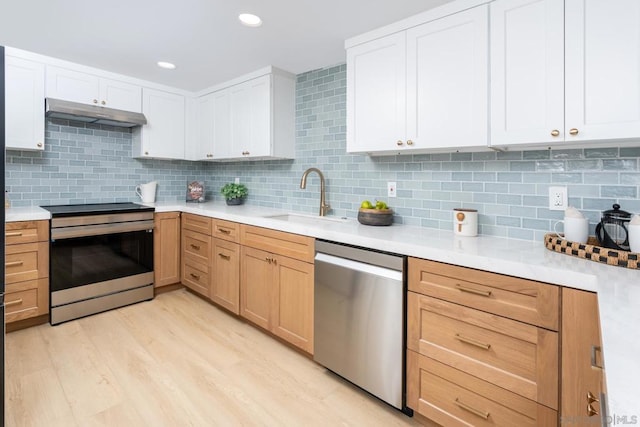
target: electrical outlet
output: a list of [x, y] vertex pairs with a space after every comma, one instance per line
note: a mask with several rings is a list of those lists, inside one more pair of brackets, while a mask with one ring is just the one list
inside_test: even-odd
[[239, 184], [240, 183], [240, 179], [241, 178], [237, 177], [235, 179], [235, 184]]
[[397, 197], [396, 196], [396, 182], [389, 182], [387, 183], [388, 197], [393, 198]]
[[549, 210], [565, 210], [568, 206], [568, 200], [567, 187], [549, 187]]

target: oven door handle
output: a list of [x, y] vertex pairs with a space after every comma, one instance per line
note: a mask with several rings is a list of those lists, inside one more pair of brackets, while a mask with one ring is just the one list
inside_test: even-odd
[[154, 227], [154, 220], [150, 220], [146, 221], [127, 222], [103, 224], [89, 225], [69, 227], [53, 228], [51, 230], [51, 241], [55, 240], [75, 238], [111, 234], [139, 231], [148, 231], [152, 232]]

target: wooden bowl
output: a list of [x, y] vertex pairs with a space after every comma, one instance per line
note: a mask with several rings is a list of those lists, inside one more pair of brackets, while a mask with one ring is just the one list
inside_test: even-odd
[[379, 226], [390, 226], [393, 222], [393, 209], [370, 209], [360, 208], [358, 214], [357, 218], [360, 223], [364, 225]]

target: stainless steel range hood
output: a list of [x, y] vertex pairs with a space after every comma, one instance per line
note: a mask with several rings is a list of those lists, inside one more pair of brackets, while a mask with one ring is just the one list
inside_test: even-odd
[[134, 127], [147, 124], [147, 119], [142, 113], [132, 112], [84, 104], [73, 102], [50, 98], [45, 98], [45, 116], [47, 117], [71, 120], [87, 123], [92, 123], [123, 127]]

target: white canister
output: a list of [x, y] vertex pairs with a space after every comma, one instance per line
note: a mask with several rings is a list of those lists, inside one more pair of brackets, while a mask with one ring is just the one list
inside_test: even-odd
[[155, 202], [156, 190], [157, 185], [157, 181], [153, 181], [146, 184], [141, 184], [137, 186], [135, 190], [136, 194], [140, 197], [143, 203], [151, 203]]
[[477, 236], [478, 224], [478, 214], [476, 209], [470, 209], [457, 208], [453, 210], [454, 234], [460, 236]]

